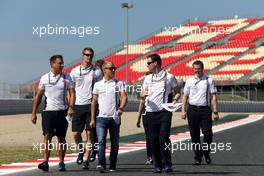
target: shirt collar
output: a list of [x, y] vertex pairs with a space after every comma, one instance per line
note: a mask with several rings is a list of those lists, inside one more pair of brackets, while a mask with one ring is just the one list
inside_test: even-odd
[[50, 73], [49, 73], [52, 78], [56, 77], [55, 78], [61, 75], [61, 73], [55, 76], [55, 74], [54, 74], [51, 70]]
[[153, 74], [155, 78], [160, 79], [158, 78], [163, 78], [164, 77], [166, 72], [163, 70], [162, 70], [157, 74]]
[[208, 78], [209, 77], [205, 74], [203, 74], [201, 78], [200, 76], [200, 78], [195, 75], [195, 77], [194, 75], [195, 80], [203, 80]]
[[89, 70], [92, 66], [91, 64], [90, 66], [86, 68], [81, 64], [80, 65], [81, 69], [84, 70]]
[[114, 82], [114, 78], [112, 78], [109, 80], [105, 80], [105, 78], [102, 79], [104, 83], [107, 83]]

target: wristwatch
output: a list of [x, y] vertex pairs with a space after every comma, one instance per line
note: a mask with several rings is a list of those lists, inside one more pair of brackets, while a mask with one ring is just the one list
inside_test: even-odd
[[216, 115], [218, 115], [218, 112], [212, 112]]
[[74, 105], [69, 105], [69, 108], [74, 108]]

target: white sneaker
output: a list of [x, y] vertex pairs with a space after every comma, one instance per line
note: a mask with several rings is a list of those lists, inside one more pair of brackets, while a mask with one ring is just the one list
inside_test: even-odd
[[97, 165], [96, 169], [100, 172], [103, 173], [101, 172], [105, 172], [105, 168], [101, 165]]

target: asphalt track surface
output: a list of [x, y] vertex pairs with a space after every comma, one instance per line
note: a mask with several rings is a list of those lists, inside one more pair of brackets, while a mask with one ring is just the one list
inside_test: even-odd
[[[201, 166], [192, 166], [193, 158], [193, 151], [177, 151], [172, 154], [172, 159], [174, 172], [170, 173], [169, 175], [236, 175], [256, 175], [260, 176], [264, 174], [264, 119], [242, 126], [237, 127], [220, 132], [214, 134], [214, 142], [217, 143], [225, 143], [223, 144], [231, 143], [231, 151], [218, 151], [214, 154], [211, 155], [213, 161], [211, 165], [207, 165], [203, 162]], [[90, 164], [90, 171], [83, 171], [80, 166], [78, 166], [74, 163], [66, 165], [67, 171], [62, 173], [57, 171], [57, 167], [51, 167], [49, 173], [38, 170], [33, 170], [25, 172], [10, 174], [15, 176], [31, 176], [35, 175], [42, 176], [54, 176], [58, 175], [69, 176], [85, 176], [89, 175], [93, 176], [112, 175], [120, 176], [161, 175], [167, 175], [166, 173], [158, 174], [153, 174], [153, 166], [148, 166], [144, 165], [146, 157], [146, 150], [136, 151], [136, 152], [121, 154], [118, 158], [117, 171], [113, 173], [105, 172], [107, 173], [100, 173], [95, 169], [97, 161]]]

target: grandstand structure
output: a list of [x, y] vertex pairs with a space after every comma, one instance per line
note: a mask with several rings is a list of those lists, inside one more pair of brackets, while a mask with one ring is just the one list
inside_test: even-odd
[[[264, 18], [244, 18], [242, 19], [233, 19], [210, 21], [189, 21], [170, 30], [164, 29], [157, 33], [134, 42], [128, 45], [128, 66], [129, 84], [134, 84], [143, 79], [144, 74], [147, 70], [146, 63], [146, 56], [152, 53], [157, 53], [161, 55], [164, 69], [173, 74], [179, 79], [184, 81], [193, 75], [192, 64], [193, 60], [202, 60], [205, 65], [205, 71], [213, 77], [220, 85], [231, 84], [240, 84], [255, 83], [264, 79]], [[113, 52], [107, 56], [100, 58], [114, 63], [118, 68], [116, 72], [116, 77], [121, 80], [125, 80], [126, 63], [126, 46]], [[66, 74], [79, 64], [80, 60], [76, 63], [66, 68], [65, 70]]]
[[[147, 70], [147, 60], [146, 56], [152, 53], [156, 53], [161, 55], [163, 68], [174, 75], [179, 80], [185, 81], [193, 75], [192, 64], [194, 60], [199, 60], [204, 61], [205, 71], [216, 80], [218, 86], [227, 86], [257, 84], [263, 81], [264, 75], [264, 18], [240, 18], [205, 21], [193, 21], [189, 20], [171, 28], [163, 28], [145, 37], [135, 41], [126, 46], [121, 44], [112, 48], [106, 52], [95, 55], [94, 61], [101, 59], [113, 62], [117, 67], [115, 78], [125, 81], [126, 69], [126, 48], [128, 47], [128, 84], [138, 84], [142, 81]], [[65, 73], [69, 73], [72, 69], [80, 64], [80, 58], [65, 68]], [[30, 86], [34, 89], [37, 87], [38, 83], [37, 81]]]

